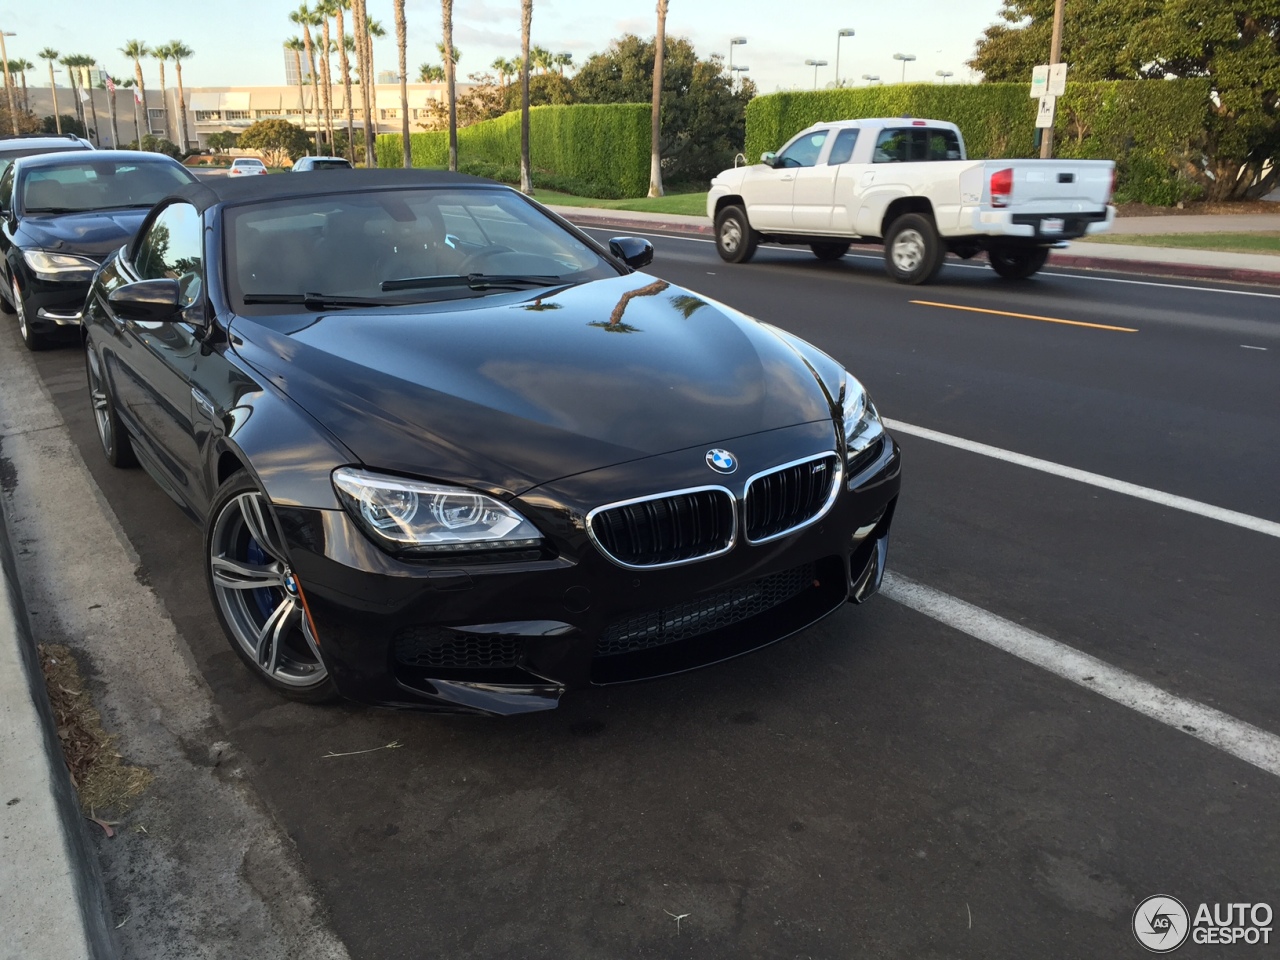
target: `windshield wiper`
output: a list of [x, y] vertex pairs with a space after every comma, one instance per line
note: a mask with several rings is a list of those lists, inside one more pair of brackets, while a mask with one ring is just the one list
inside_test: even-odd
[[467, 275], [443, 275], [405, 278], [383, 281], [380, 288], [385, 291], [438, 288], [466, 286], [474, 290], [499, 289], [519, 289], [531, 287], [543, 287], [559, 285], [564, 281], [557, 275], [495, 275], [472, 273]]
[[81, 208], [53, 207], [39, 207], [33, 208], [29, 207], [24, 209], [24, 214], [60, 214], [86, 212]]
[[268, 304], [301, 305], [308, 309], [317, 310], [371, 306], [403, 305], [409, 301], [365, 297], [335, 296], [315, 293], [303, 294], [247, 294], [242, 297], [244, 304]]

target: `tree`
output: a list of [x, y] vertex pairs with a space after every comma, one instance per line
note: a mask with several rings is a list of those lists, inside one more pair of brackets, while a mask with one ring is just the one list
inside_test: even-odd
[[77, 55], [69, 54], [61, 58], [60, 63], [66, 68], [72, 95], [73, 107], [77, 120], [83, 126], [87, 126], [83, 113], [81, 103], [77, 94], [78, 84], [76, 67], [78, 59]]
[[269, 119], [255, 122], [239, 135], [238, 144], [240, 148], [256, 150], [262, 153], [266, 164], [270, 166], [285, 166], [307, 153], [310, 143], [306, 131], [284, 119]]
[[137, 40], [131, 40], [119, 51], [125, 56], [134, 60], [135, 72], [135, 80], [138, 92], [135, 96], [135, 121], [137, 138], [141, 138], [145, 132], [149, 132], [149, 122], [147, 128], [142, 127], [142, 115], [139, 111], [139, 105], [144, 112], [146, 108], [146, 99], [145, 84], [140, 61], [151, 54], [150, 48], [144, 42]]
[[[289, 14], [290, 21], [302, 28], [303, 43], [313, 90], [313, 111], [318, 153], [322, 152], [319, 147], [322, 131], [320, 116], [321, 99], [312, 36], [310, 30], [315, 18], [313, 13], [306, 3], [302, 3], [299, 7]], [[306, 118], [304, 113], [303, 117], [304, 123]]]
[[194, 55], [194, 51], [179, 40], [171, 40], [168, 45], [169, 53], [175, 64], [179, 102], [179, 132], [181, 139], [181, 147], [184, 152], [188, 150], [190, 142], [188, 135], [185, 94], [182, 72], [183, 61], [189, 59]]
[[38, 53], [38, 57], [47, 61], [48, 65], [54, 112], [53, 116], [57, 133], [61, 135], [61, 115], [59, 110], [54, 72], [54, 63], [60, 56], [59, 51], [47, 46]]
[[239, 138], [239, 134], [231, 131], [218, 131], [209, 134], [205, 140], [209, 149], [216, 154], [233, 148], [237, 146]]
[[147, 134], [141, 138], [141, 143], [135, 140], [128, 144], [126, 149], [161, 153], [178, 160], [181, 153], [177, 145], [165, 138], [157, 137], [151, 134]]
[[[91, 112], [93, 140], [97, 146], [101, 146], [98, 130], [98, 119], [96, 113], [96, 98], [93, 91], [95, 89], [90, 81], [88, 92], [89, 96], [87, 101]], [[95, 58], [85, 55], [78, 55], [77, 64], [84, 72], [81, 77], [88, 80], [88, 69], [95, 65]], [[83, 114], [83, 105], [81, 109]]]
[[29, 112], [29, 102], [26, 78], [26, 70], [30, 69], [34, 69], [35, 65], [24, 58], [9, 62], [11, 72], [16, 72], [20, 77], [22, 88], [22, 110]]
[[393, 0], [398, 58], [398, 72], [400, 87], [400, 106], [402, 135], [403, 167], [408, 168], [412, 166], [407, 85], [407, 30], [405, 14], [405, 0]]
[[38, 132], [48, 134], [68, 134], [81, 137], [86, 137], [87, 131], [74, 116], [65, 114], [60, 116], [48, 115], [41, 118], [39, 129], [31, 132]]
[[331, 54], [333, 50], [331, 38], [329, 17], [333, 14], [336, 5], [334, 0], [317, 0], [313, 13], [316, 21], [312, 24], [322, 27], [321, 52], [320, 61], [323, 102], [325, 114], [325, 129], [330, 154], [334, 153], [333, 146], [334, 135], [332, 91]]
[[[1195, 172], [1213, 201], [1263, 196], [1280, 183], [1280, 6], [1273, 0], [1067, 0], [1062, 58], [1070, 64], [1072, 80], [1207, 78], [1211, 84], [1203, 151], [1208, 158]], [[1047, 60], [1053, 0], [1005, 0], [1001, 15], [1005, 23], [990, 27], [979, 40], [970, 66], [983, 72], [985, 80], [1026, 82], [1034, 65]]]
[[[687, 38], [668, 38], [664, 45], [661, 118], [661, 158], [664, 183], [705, 181], [733, 163], [733, 157], [742, 147], [745, 137], [745, 107], [757, 90], [751, 81], [741, 82], [734, 91], [719, 55], [700, 60]], [[643, 103], [651, 97], [655, 59], [654, 41], [627, 34], [611, 43], [608, 50], [590, 57], [571, 80], [573, 98], [582, 103]], [[539, 81], [571, 83], [554, 75]]]
[[663, 65], [665, 42], [665, 25], [668, 7], [668, 0], [657, 0], [657, 29], [655, 37], [655, 45], [652, 91], [651, 124], [651, 168], [649, 197], [660, 197], [664, 194], [662, 181], [661, 162], [661, 131], [660, 126], [662, 99]]
[[171, 122], [167, 99], [165, 67], [166, 62], [172, 57], [167, 44], [161, 44], [151, 49], [151, 55], [159, 63], [160, 87], [164, 112], [164, 137], [168, 137], [172, 131]]
[[559, 67], [559, 75], [563, 78], [565, 68], [572, 65], [573, 61], [573, 53], [565, 51], [553, 55], [553, 61], [555, 65]]
[[347, 42], [349, 38], [345, 31], [345, 11], [350, 9], [351, 0], [334, 0], [333, 6], [335, 11], [337, 30], [337, 46], [343, 85], [346, 120], [347, 144], [348, 160], [355, 163], [354, 142], [354, 110], [352, 100], [352, 84], [349, 54], [351, 47]]
[[11, 117], [6, 101], [0, 98], [0, 129], [8, 129], [16, 125], [19, 134], [34, 133], [42, 132], [43, 121], [32, 113], [18, 109]]
[[440, 49], [443, 58], [445, 74], [446, 94], [448, 104], [449, 126], [449, 156], [448, 169], [455, 172], [458, 168], [457, 141], [457, 107], [455, 83], [456, 77], [456, 49], [453, 43], [453, 0], [441, 0], [443, 40]]
[[285, 49], [293, 53], [297, 77], [299, 101], [298, 106], [301, 116], [305, 119], [306, 113], [304, 72], [302, 66], [302, 55], [305, 49], [304, 41], [299, 37], [295, 36], [287, 39], [284, 44]]
[[522, 0], [521, 9], [521, 55], [520, 68], [521, 90], [521, 145], [520, 168], [520, 190], [527, 195], [533, 195], [533, 187], [531, 175], [530, 140], [530, 80], [529, 76], [530, 64], [530, 41], [532, 10], [532, 0]]
[[371, 122], [373, 108], [372, 91], [372, 69], [371, 46], [369, 39], [367, 10], [365, 0], [352, 0], [353, 26], [361, 88], [366, 165], [372, 167], [375, 163], [374, 137]]
[[418, 82], [423, 83], [430, 83], [443, 82], [445, 78], [445, 71], [443, 67], [437, 64], [424, 63], [419, 66]]

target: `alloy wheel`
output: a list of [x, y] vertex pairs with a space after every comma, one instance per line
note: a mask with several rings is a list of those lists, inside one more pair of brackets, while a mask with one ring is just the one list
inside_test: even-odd
[[299, 589], [264, 498], [256, 491], [248, 491], [231, 498], [220, 511], [212, 530], [209, 561], [213, 591], [229, 629], [238, 644], [262, 673], [274, 682], [301, 690], [325, 683], [327, 675]]
[[919, 231], [913, 228], [907, 228], [898, 233], [894, 240], [891, 252], [894, 264], [902, 273], [910, 273], [917, 269], [924, 259], [925, 253], [925, 241]]
[[100, 357], [90, 344], [86, 341], [86, 352], [89, 390], [96, 427], [105, 453], [111, 457], [113, 438], [110, 400], [103, 385]]
[[721, 224], [720, 237], [721, 245], [726, 252], [732, 255], [736, 253], [742, 241], [742, 228], [736, 219], [729, 217]]
[[24, 341], [30, 342], [30, 333], [28, 326], [26, 308], [17, 281], [16, 276], [11, 282], [11, 287], [13, 302], [18, 319], [20, 333]]

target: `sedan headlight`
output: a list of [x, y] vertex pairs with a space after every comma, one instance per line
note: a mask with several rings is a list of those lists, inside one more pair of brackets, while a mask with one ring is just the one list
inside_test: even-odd
[[868, 452], [884, 435], [884, 429], [876, 408], [862, 385], [850, 375], [846, 374], [842, 397], [842, 416], [846, 450], [846, 462], [851, 477], [854, 467], [862, 455]]
[[512, 508], [491, 497], [463, 488], [405, 479], [344, 467], [333, 472], [333, 482], [340, 499], [351, 514], [376, 543], [392, 553], [437, 554], [538, 547], [543, 537], [536, 527]]
[[87, 257], [36, 250], [23, 251], [23, 256], [28, 266], [35, 274], [38, 279], [51, 282], [89, 279], [98, 267], [98, 263]]

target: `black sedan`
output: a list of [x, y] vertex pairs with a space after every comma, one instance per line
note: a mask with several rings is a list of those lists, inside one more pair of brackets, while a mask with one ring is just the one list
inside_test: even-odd
[[87, 300], [84, 331], [90, 397], [105, 455], [118, 467], [138, 461], [205, 532], [204, 562], [211, 599], [233, 649], [260, 678], [283, 695], [314, 703], [340, 695], [375, 704], [506, 714], [552, 708], [567, 688], [655, 677], [707, 665], [775, 642], [878, 590], [899, 486], [899, 453], [862, 386], [832, 359], [793, 336], [694, 293], [633, 271], [653, 258], [647, 241], [619, 237], [607, 249], [511, 188], [465, 176], [404, 171], [337, 172], [318, 178], [255, 178], [188, 186], [156, 206], [133, 244], [104, 263]]
[[175, 160], [154, 152], [74, 150], [19, 157], [0, 174], [0, 261], [3, 265], [3, 281], [0, 285], [0, 310], [17, 313], [22, 340], [34, 351], [52, 343], [60, 331], [73, 331], [80, 325], [81, 311], [93, 274], [102, 260], [132, 237], [155, 202], [197, 179]]

